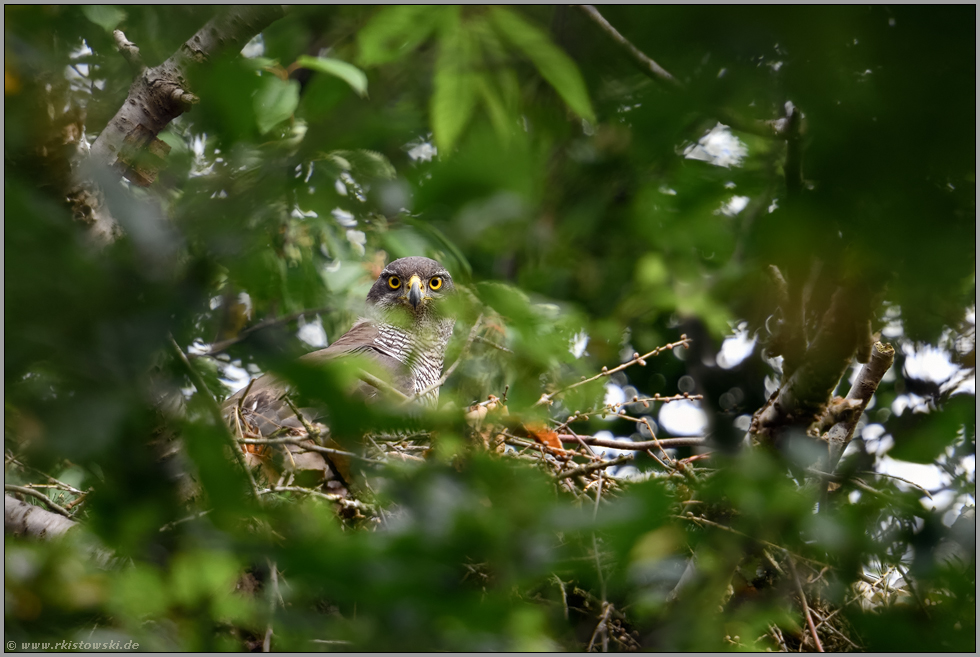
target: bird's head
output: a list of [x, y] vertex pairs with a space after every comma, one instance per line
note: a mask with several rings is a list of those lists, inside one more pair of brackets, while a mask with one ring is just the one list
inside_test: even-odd
[[396, 309], [401, 308], [408, 313], [408, 319], [416, 324], [440, 318], [439, 300], [454, 293], [454, 284], [448, 271], [437, 261], [423, 257], [406, 257], [394, 261], [386, 266], [371, 289], [367, 297], [367, 303], [377, 308], [387, 320], [398, 313]]

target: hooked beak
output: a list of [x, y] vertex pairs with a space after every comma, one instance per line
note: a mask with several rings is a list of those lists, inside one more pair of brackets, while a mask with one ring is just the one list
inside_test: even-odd
[[413, 275], [410, 279], [408, 285], [407, 299], [412, 306], [416, 309], [425, 297], [424, 288], [420, 279], [417, 275]]

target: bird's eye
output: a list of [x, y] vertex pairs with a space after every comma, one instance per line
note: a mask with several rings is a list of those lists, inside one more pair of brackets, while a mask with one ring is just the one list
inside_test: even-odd
[[401, 279], [397, 276], [390, 276], [388, 279], [388, 284], [391, 289], [398, 289], [401, 285]]
[[443, 282], [440, 277], [435, 277], [429, 280], [429, 286], [431, 290], [435, 291], [439, 290], [442, 286]]

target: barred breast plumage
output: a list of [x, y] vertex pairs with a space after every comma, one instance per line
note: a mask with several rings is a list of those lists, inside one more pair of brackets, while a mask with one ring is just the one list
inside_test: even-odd
[[[442, 374], [445, 349], [456, 321], [440, 311], [440, 300], [454, 293], [453, 281], [447, 270], [436, 261], [422, 257], [409, 257], [393, 261], [384, 269], [367, 296], [368, 316], [360, 320], [346, 333], [326, 348], [303, 356], [301, 360], [314, 363], [351, 354], [360, 354], [376, 361], [390, 374], [390, 384], [408, 397], [426, 392], [418, 401], [430, 408], [438, 402], [439, 390], [436, 385]], [[302, 420], [296, 417], [283, 398], [288, 392], [287, 384], [273, 375], [265, 375], [227, 400], [224, 406], [226, 415], [265, 436], [281, 427], [302, 428]], [[379, 390], [366, 383], [358, 385], [358, 392], [369, 399], [379, 397]], [[317, 412], [304, 410], [305, 420], [316, 419]], [[241, 401], [242, 413], [232, 418]]]

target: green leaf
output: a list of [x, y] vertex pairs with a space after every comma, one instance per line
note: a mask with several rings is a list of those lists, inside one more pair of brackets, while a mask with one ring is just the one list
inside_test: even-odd
[[115, 6], [109, 5], [86, 5], [82, 7], [82, 11], [87, 18], [94, 23], [102, 27], [108, 32], [112, 32], [127, 16], [125, 11]]
[[242, 58], [243, 64], [248, 68], [256, 70], [261, 70], [274, 67], [277, 63], [277, 60], [266, 57], [253, 57], [249, 58]]
[[152, 566], [136, 562], [132, 567], [120, 572], [118, 577], [113, 580], [113, 594], [109, 603], [115, 614], [121, 617], [140, 621], [164, 613], [169, 603], [170, 592], [157, 569]]
[[189, 152], [187, 146], [182, 137], [171, 130], [168, 129], [160, 132], [157, 137], [171, 147], [172, 156], [179, 154], [185, 154]]
[[367, 97], [368, 89], [368, 83], [366, 74], [358, 68], [351, 64], [337, 59], [318, 57], [313, 57], [302, 55], [295, 62], [302, 67], [322, 72], [339, 78], [348, 83], [360, 97]]
[[396, 170], [387, 157], [375, 151], [363, 149], [354, 151], [348, 150], [339, 150], [320, 154], [313, 159], [320, 161], [329, 161], [341, 171], [353, 171], [356, 175], [387, 180], [395, 179]]
[[424, 42], [435, 29], [441, 16], [445, 15], [447, 9], [453, 11], [453, 7], [442, 7], [407, 5], [398, 5], [380, 9], [358, 34], [359, 62], [364, 66], [372, 66], [386, 63], [408, 54]]
[[494, 6], [490, 11], [490, 15], [495, 25], [507, 39], [530, 59], [541, 74], [575, 113], [591, 122], [596, 121], [585, 84], [575, 63], [541, 31], [510, 10]]
[[270, 75], [263, 78], [263, 82], [253, 99], [253, 103], [257, 124], [261, 134], [265, 134], [275, 126], [289, 118], [296, 108], [299, 102], [299, 83], [294, 80], [285, 81], [275, 76]]
[[500, 138], [506, 142], [510, 135], [513, 124], [499, 93], [493, 86], [488, 76], [477, 76], [476, 81], [477, 89], [483, 101], [495, 130]]
[[366, 176], [388, 180], [394, 179], [396, 175], [396, 170], [387, 157], [376, 151], [361, 149], [350, 154], [351, 161], [356, 171]]
[[962, 394], [954, 396], [940, 408], [926, 413], [911, 413], [907, 416], [893, 416], [889, 421], [887, 426], [895, 441], [895, 446], [889, 450], [889, 456], [895, 459], [916, 463], [933, 463], [965, 430], [968, 436], [975, 436], [975, 396]]
[[[479, 75], [476, 81], [478, 92], [498, 136], [506, 143], [517, 125], [518, 114], [516, 110], [519, 93], [514, 72], [510, 67], [497, 67], [496, 75], [486, 74]], [[474, 20], [468, 24], [480, 48], [484, 62], [503, 62], [509, 59], [508, 49], [487, 20]]]
[[430, 116], [435, 142], [440, 150], [447, 153], [456, 142], [474, 112], [478, 89], [478, 77], [472, 67], [472, 42], [466, 29], [459, 25], [457, 14], [455, 30], [449, 25], [444, 32], [440, 44], [440, 50], [434, 77], [434, 90], [430, 104]]

